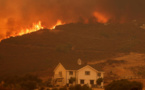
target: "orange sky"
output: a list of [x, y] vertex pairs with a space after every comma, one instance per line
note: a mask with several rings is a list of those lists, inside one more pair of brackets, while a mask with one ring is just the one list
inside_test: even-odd
[[[0, 0], [0, 26], [0, 38], [4, 36], [9, 35], [14, 32], [16, 32], [22, 29], [23, 28], [31, 27], [32, 24], [41, 21], [43, 26], [48, 28], [53, 26], [59, 20], [66, 23], [83, 22], [95, 21], [98, 22], [105, 23], [109, 21], [114, 22], [127, 22], [133, 20], [144, 20], [145, 12], [143, 11], [145, 8], [145, 1], [143, 0], [139, 0], [135, 1], [131, 0]], [[90, 20], [94, 18], [95, 16], [95, 20]]]

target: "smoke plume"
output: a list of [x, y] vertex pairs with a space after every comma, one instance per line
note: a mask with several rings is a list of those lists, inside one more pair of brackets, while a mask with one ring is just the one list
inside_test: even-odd
[[[18, 31], [22, 28], [24, 27], [28, 27], [30, 25], [34, 22], [38, 22], [40, 20], [44, 26], [49, 28], [57, 22], [57, 20], [60, 20], [66, 23], [79, 22], [84, 22], [89, 23], [90, 21], [94, 21], [104, 23], [108, 22], [119, 23], [129, 22], [133, 20], [136, 20], [144, 22], [145, 20], [145, 11], [144, 13], [145, 5], [145, 0], [0, 0], [0, 26], [0, 38], [5, 37], [3, 36], [8, 36]], [[90, 19], [95, 19], [93, 20]]]

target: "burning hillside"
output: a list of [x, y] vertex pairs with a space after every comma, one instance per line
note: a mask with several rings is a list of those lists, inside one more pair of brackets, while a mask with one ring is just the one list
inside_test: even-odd
[[31, 28], [23, 29], [20, 30], [16, 32], [8, 34], [8, 35], [0, 39], [0, 40], [5, 39], [12, 37], [21, 36], [25, 34], [26, 34], [37, 31], [43, 29], [43, 28], [40, 21], [39, 22], [35, 24], [34, 22]]
[[[135, 20], [139, 22], [145, 22], [145, 12], [142, 11], [145, 9], [145, 1], [143, 0], [134, 1], [126, 0], [78, 0], [80, 1], [72, 0], [65, 0], [61, 1], [55, 0], [15, 0], [0, 0], [0, 22], [0, 39], [8, 38], [8, 37], [20, 35], [32, 32], [42, 28], [42, 27], [51, 28], [51, 29], [55, 27], [56, 22], [58, 22], [57, 26], [63, 22], [67, 23], [65, 24], [72, 23], [80, 22], [85, 23], [90, 23], [94, 22], [107, 23], [107, 22], [112, 23], [123, 23], [130, 22], [133, 20]], [[42, 26], [38, 26], [40, 25], [39, 20], [42, 22]], [[37, 23], [33, 26], [29, 26], [33, 24], [33, 23]], [[57, 20], [61, 20], [61, 22], [59, 21]]]
[[[41, 21], [37, 22], [39, 23], [33, 23], [32, 27], [24, 29], [18, 30], [17, 32], [11, 33], [4, 37], [0, 38], [0, 41], [4, 39], [6, 39], [12, 37], [20, 36], [34, 32], [44, 29], [45, 28], [41, 25]], [[52, 30], [53, 28], [54, 30], [56, 26], [64, 24], [64, 23], [61, 22], [61, 20], [58, 20], [57, 23], [50, 28]]]
[[[92, 24], [72, 23], [73, 24], [69, 24], [61, 25], [56, 27], [55, 30], [44, 29], [33, 33], [24, 35], [19, 37], [15, 37], [3, 40], [0, 44], [0, 70], [2, 73], [0, 75], [8, 75], [25, 73], [29, 72], [47, 70], [45, 69], [51, 68], [51, 69], [57, 64], [60, 62], [70, 63], [74, 63], [79, 58], [81, 58], [84, 62], [97, 61], [108, 59], [123, 53], [124, 54], [132, 52], [139, 53], [145, 53], [145, 46], [144, 48], [145, 42], [144, 43], [145, 37], [145, 30], [139, 27], [134, 24], [108, 24], [106, 25], [98, 23], [94, 24], [93, 22]], [[95, 65], [99, 67], [101, 66]]]

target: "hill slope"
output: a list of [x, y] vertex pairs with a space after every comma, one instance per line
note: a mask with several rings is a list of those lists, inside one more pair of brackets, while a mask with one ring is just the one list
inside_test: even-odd
[[[4, 40], [0, 43], [0, 72], [4, 72], [0, 74], [0, 75], [21, 74], [27, 73], [30, 72], [40, 71], [48, 69], [48, 68], [53, 69], [58, 62], [71, 63], [76, 63], [78, 58], [81, 58], [83, 62], [98, 61], [115, 57], [119, 55], [121, 54], [119, 53], [128, 53], [132, 52], [141, 53], [145, 53], [145, 46], [144, 48], [145, 42], [145, 30], [136, 25], [131, 23], [129, 24], [110, 24], [106, 25], [102, 24], [95, 23], [97, 24], [82, 24], [79, 23], [75, 24], [68, 24], [56, 27], [56, 29], [52, 31], [47, 29], [41, 30], [33, 33]], [[100, 66], [96, 64], [96, 67], [101, 68]]]

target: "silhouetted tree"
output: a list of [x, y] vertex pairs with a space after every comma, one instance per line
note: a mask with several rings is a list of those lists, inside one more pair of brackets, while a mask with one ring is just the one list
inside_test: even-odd
[[98, 85], [101, 85], [102, 81], [103, 83], [103, 78], [98, 78], [100, 79], [96, 79], [98, 80], [96, 81]]

